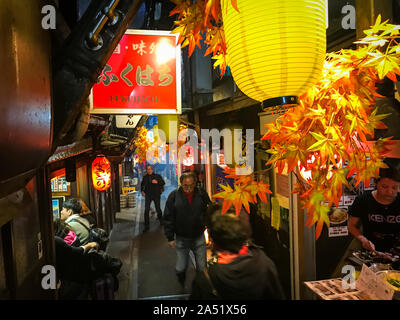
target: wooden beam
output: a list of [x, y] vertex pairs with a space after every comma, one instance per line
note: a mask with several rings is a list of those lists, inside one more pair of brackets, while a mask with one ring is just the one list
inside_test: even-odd
[[363, 31], [370, 28], [375, 22], [380, 13], [382, 17], [382, 21], [389, 19], [391, 23], [393, 19], [392, 11], [393, 9], [392, 0], [356, 0], [356, 36], [358, 40], [366, 36]]
[[252, 99], [244, 95], [242, 96], [236, 98], [234, 98], [217, 105], [215, 108], [211, 108], [207, 110], [206, 114], [209, 116], [217, 115], [223, 113], [229, 112], [252, 106], [261, 103], [257, 101]]

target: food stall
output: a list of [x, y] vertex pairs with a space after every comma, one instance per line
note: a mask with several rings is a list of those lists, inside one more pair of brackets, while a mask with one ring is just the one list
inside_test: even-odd
[[305, 286], [311, 290], [319, 299], [328, 300], [400, 300], [400, 271], [392, 270], [376, 271], [373, 267], [369, 267], [364, 263], [360, 273], [353, 272], [352, 268], [346, 269], [349, 271], [348, 275], [342, 278], [328, 279], [317, 281], [311, 281], [305, 282]]

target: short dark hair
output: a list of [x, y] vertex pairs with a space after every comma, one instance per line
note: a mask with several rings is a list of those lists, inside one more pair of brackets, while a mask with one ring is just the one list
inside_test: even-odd
[[234, 253], [238, 253], [239, 251], [246, 242], [248, 238], [246, 230], [244, 226], [241, 222], [238, 216], [235, 215], [233, 210], [229, 210], [225, 213], [221, 215], [222, 206], [216, 203], [211, 205], [208, 210], [209, 222], [210, 220], [209, 227], [210, 237], [212, 238], [213, 242], [216, 246], [217, 250], [228, 251]]
[[383, 161], [388, 167], [389, 168], [380, 168], [379, 171], [379, 178], [377, 179], [377, 183], [381, 178], [388, 178], [398, 182], [400, 182], [400, 164], [398, 159], [397, 159], [388, 158]]
[[195, 183], [196, 181], [197, 183], [197, 177], [195, 173], [190, 171], [186, 172], [182, 173], [182, 174], [179, 179], [180, 179], [180, 183], [182, 184], [184, 179], [191, 178], [193, 178]]
[[67, 209], [69, 210], [70, 208], [73, 212], [73, 214], [80, 214], [82, 210], [82, 208], [81, 204], [79, 200], [74, 198], [69, 198], [65, 202], [64, 201], [62, 206]]

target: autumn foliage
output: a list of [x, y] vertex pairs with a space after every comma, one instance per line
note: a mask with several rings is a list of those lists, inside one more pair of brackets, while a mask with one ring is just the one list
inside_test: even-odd
[[[400, 55], [399, 34], [400, 26], [389, 24], [378, 16], [374, 25], [363, 33], [367, 35], [357, 43], [358, 49], [343, 49], [338, 52], [327, 54], [321, 78], [317, 83], [299, 98], [299, 105], [289, 109], [274, 122], [267, 125], [267, 132], [262, 139], [271, 141], [269, 164], [277, 169], [280, 175], [285, 168], [297, 175], [300, 170], [306, 171], [310, 174], [307, 180], [298, 179], [294, 192], [298, 193], [308, 216], [308, 220], [306, 224], [310, 227], [316, 224], [316, 239], [320, 236], [324, 224], [329, 226], [328, 214], [332, 205], [337, 205], [342, 195], [342, 185], [348, 185], [348, 180], [353, 179], [356, 186], [362, 182], [368, 187], [371, 178], [376, 177], [380, 168], [386, 166], [382, 161], [389, 150], [389, 146], [394, 143], [390, 138], [381, 138], [373, 143], [369, 141], [374, 139], [374, 130], [387, 128], [382, 121], [389, 114], [379, 114], [375, 106], [376, 92], [376, 84], [386, 77], [394, 81], [400, 73]], [[223, 75], [226, 68], [226, 46], [221, 15], [220, 0], [191, 1], [187, 0], [172, 0], [177, 5], [170, 15], [179, 14], [174, 32], [180, 34], [179, 41], [183, 47], [189, 46], [189, 56], [205, 35], [204, 43], [208, 46], [206, 54], [212, 53], [215, 67], [219, 66]], [[238, 213], [242, 206], [249, 212], [249, 203], [256, 202], [258, 196], [262, 201], [266, 201], [265, 193], [270, 193], [266, 185], [256, 182], [251, 176], [239, 177], [228, 170], [228, 174], [236, 180], [233, 190], [230, 186], [223, 186], [224, 190], [213, 197], [224, 200], [223, 205], [224, 212], [233, 205]], [[231, 4], [238, 12], [237, 1], [232, 0]]]
[[151, 147], [152, 143], [147, 136], [148, 130], [146, 127], [142, 126], [141, 127], [137, 129], [139, 130], [134, 142], [135, 148], [136, 146], [135, 153], [137, 154], [139, 162], [141, 163], [145, 163], [146, 161], [146, 154], [149, 148]]
[[[320, 236], [324, 224], [329, 226], [328, 214], [332, 205], [337, 205], [342, 195], [342, 185], [348, 185], [348, 180], [353, 179], [356, 186], [362, 182], [368, 187], [371, 178], [377, 177], [380, 168], [386, 166], [382, 161], [389, 150], [389, 146], [394, 143], [390, 138], [381, 138], [373, 143], [374, 130], [387, 128], [382, 121], [389, 114], [378, 114], [374, 99], [380, 95], [376, 93], [376, 84], [386, 77], [396, 82], [396, 75], [400, 75], [400, 63], [399, 26], [381, 22], [380, 15], [373, 27], [365, 31], [366, 37], [357, 42], [358, 49], [343, 49], [338, 52], [327, 54], [321, 80], [299, 98], [299, 105], [289, 109], [274, 122], [267, 125], [268, 130], [262, 139], [271, 141], [271, 146], [268, 151], [271, 155], [268, 163], [277, 169], [280, 175], [286, 166], [289, 172], [294, 172], [299, 178], [294, 191], [299, 194], [303, 207], [307, 212], [308, 220], [306, 224], [310, 227], [316, 224], [316, 239]], [[262, 201], [267, 199], [260, 194], [270, 193], [266, 185], [261, 185], [248, 177], [237, 177], [228, 172], [236, 181], [234, 189], [229, 186], [213, 197], [223, 199], [224, 212], [233, 204], [237, 213], [242, 204], [248, 212], [248, 203], [256, 202], [256, 193]], [[299, 170], [308, 171], [309, 176], [306, 182], [298, 176]]]
[[[215, 59], [214, 68], [219, 66], [221, 73], [221, 77], [225, 73], [226, 67], [226, 45], [222, 20], [220, 0], [198, 0], [193, 3], [189, 0], [170, 0], [177, 5], [170, 13], [170, 15], [179, 14], [175, 23], [176, 26], [172, 33], [179, 33], [178, 43], [183, 47], [189, 46], [189, 56], [191, 56], [196, 46], [201, 49], [200, 40], [204, 39], [204, 43], [207, 47], [205, 55], [212, 53], [212, 59]], [[239, 12], [237, 5], [237, 0], [223, 0], [230, 1], [232, 6]]]
[[223, 190], [212, 197], [219, 199], [223, 199], [222, 214], [226, 212], [231, 206], [234, 206], [237, 215], [241, 212], [242, 205], [249, 214], [250, 212], [250, 203], [257, 203], [257, 197], [266, 204], [267, 200], [266, 193], [272, 193], [269, 189], [269, 185], [264, 183], [260, 181], [255, 181], [252, 175], [238, 175], [235, 173], [236, 169], [227, 167], [224, 171], [226, 174], [226, 178], [231, 178], [235, 180], [233, 189], [228, 184], [227, 186], [221, 185], [220, 186]]
[[319, 237], [324, 224], [329, 225], [328, 213], [332, 204], [337, 206], [342, 194], [342, 185], [347, 185], [350, 178], [354, 179], [357, 186], [361, 181], [368, 187], [371, 177], [377, 177], [379, 168], [385, 167], [382, 161], [389, 150], [388, 146], [394, 143], [388, 138], [381, 138], [372, 144], [367, 141], [374, 139], [374, 129], [382, 129], [386, 128], [382, 121], [389, 114], [377, 114], [378, 109], [374, 106], [377, 95], [375, 85], [386, 76], [396, 82], [396, 74], [400, 76], [400, 59], [399, 32], [400, 26], [382, 23], [380, 15], [373, 27], [365, 31], [366, 37], [357, 42], [359, 46], [358, 50], [344, 49], [338, 52], [327, 54], [321, 80], [299, 98], [300, 104], [286, 112], [273, 123], [267, 125], [268, 130], [263, 139], [271, 139], [270, 159], [268, 163], [272, 164], [281, 172], [286, 165], [289, 172], [303, 169], [311, 173], [307, 181], [300, 179], [295, 190], [302, 200], [308, 216], [307, 226], [316, 225], [316, 237]]
[[[169, 149], [169, 145], [161, 141], [157, 133], [153, 133], [153, 141], [149, 139], [148, 134], [149, 131], [146, 127], [142, 126], [137, 129], [138, 131], [137, 135], [134, 142], [135, 152], [137, 155], [140, 163], [146, 163], [146, 161], [157, 162], [161, 162], [161, 155], [164, 151], [166, 153], [170, 151]], [[185, 144], [187, 136], [187, 125], [179, 124], [179, 130], [177, 140], [177, 155], [184, 144]], [[175, 155], [170, 154], [170, 158], [172, 161]], [[151, 155], [151, 159], [147, 158]], [[160, 153], [160, 148], [163, 149]], [[183, 133], [180, 135], [181, 131]]]

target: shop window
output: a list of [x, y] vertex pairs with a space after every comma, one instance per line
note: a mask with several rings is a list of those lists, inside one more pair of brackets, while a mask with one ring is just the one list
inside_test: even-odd
[[53, 173], [51, 179], [51, 187], [52, 195], [55, 196], [69, 196], [71, 193], [70, 188], [70, 184], [66, 179], [65, 169], [61, 170]]
[[56, 171], [51, 174], [51, 184], [52, 200], [52, 204], [53, 220], [60, 218], [60, 214], [62, 207], [63, 201], [65, 201], [65, 197], [71, 195], [71, 190], [70, 183], [66, 179], [66, 172], [65, 169], [63, 169]]

